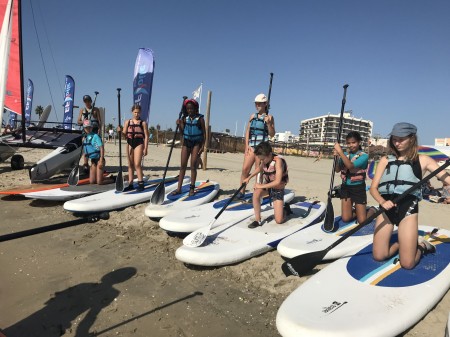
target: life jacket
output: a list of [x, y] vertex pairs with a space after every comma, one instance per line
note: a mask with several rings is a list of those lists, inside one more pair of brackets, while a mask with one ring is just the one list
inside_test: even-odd
[[85, 157], [92, 159], [96, 159], [100, 158], [100, 150], [98, 146], [93, 144], [94, 137], [97, 136], [98, 138], [98, 134], [90, 133], [84, 137], [83, 144], [84, 151], [85, 155]]
[[204, 136], [203, 135], [203, 131], [201, 127], [201, 124], [200, 119], [204, 117], [203, 116], [202, 114], [198, 114], [193, 118], [189, 116], [186, 116], [185, 121], [184, 127], [183, 134], [184, 139], [195, 142], [202, 141]]
[[268, 130], [267, 124], [265, 123], [264, 118], [267, 115], [263, 114], [261, 117], [256, 113], [255, 113], [253, 118], [250, 122], [249, 135], [249, 145], [253, 147], [254, 147], [263, 142], [267, 140], [269, 135]]
[[133, 139], [138, 138], [142, 139], [145, 137], [144, 130], [142, 126], [143, 122], [142, 119], [141, 121], [140, 119], [138, 124], [132, 124], [132, 119], [129, 120], [127, 131], [126, 134], [127, 139]]
[[287, 184], [289, 180], [288, 173], [288, 169], [287, 164], [285, 160], [281, 155], [273, 154], [273, 160], [267, 165], [263, 165], [263, 174], [265, 183], [268, 183], [274, 181], [276, 176], [276, 162], [281, 159], [281, 162], [283, 170], [282, 179], [282, 183]]
[[[388, 163], [379, 183], [378, 190], [380, 194], [401, 194], [413, 185], [420, 181], [422, 176], [420, 164], [419, 160], [414, 161], [414, 162], [398, 160], [394, 155], [388, 155]], [[422, 198], [422, 192], [420, 186], [419, 188], [409, 194], [416, 196], [420, 201]]]
[[96, 127], [98, 128], [99, 124], [99, 122], [97, 119], [93, 118], [93, 109], [92, 107], [90, 111], [87, 110], [87, 108], [84, 108], [82, 113], [83, 119], [84, 120], [90, 120], [93, 128]]
[[[366, 177], [366, 169], [359, 168], [355, 167], [348, 169], [344, 166], [340, 173], [344, 184], [349, 178], [351, 182], [365, 181]], [[359, 150], [351, 159], [350, 158], [350, 154], [347, 155], [347, 156], [351, 161], [352, 163], [361, 156], [361, 155], [365, 153]]]

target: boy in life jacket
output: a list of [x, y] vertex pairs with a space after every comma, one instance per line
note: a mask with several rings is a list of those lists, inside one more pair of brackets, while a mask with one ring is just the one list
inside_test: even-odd
[[[255, 216], [255, 221], [248, 226], [250, 228], [255, 228], [262, 225], [261, 220], [261, 199], [263, 195], [267, 193], [266, 190], [269, 190], [269, 194], [273, 201], [274, 215], [276, 223], [280, 224], [285, 221], [284, 196], [285, 187], [289, 179], [287, 165], [285, 159], [281, 156], [273, 153], [272, 148], [268, 142], [262, 142], [255, 147], [255, 155], [259, 158], [260, 165], [252, 174], [243, 180], [246, 184], [255, 176], [259, 174], [263, 179], [255, 183], [253, 197], [253, 204]], [[286, 210], [287, 215], [291, 212], [287, 205]]]
[[137, 104], [134, 104], [131, 109], [133, 116], [133, 118], [125, 122], [122, 132], [127, 141], [128, 174], [129, 185], [123, 191], [129, 191], [133, 189], [134, 171], [136, 171], [138, 182], [138, 186], [135, 191], [144, 191], [144, 185], [142, 163], [143, 157], [147, 155], [148, 151], [148, 142], [149, 136], [147, 124], [146, 122], [140, 119], [141, 111], [141, 106]]
[[191, 170], [191, 181], [189, 193], [191, 197], [195, 192], [195, 183], [197, 175], [197, 169], [201, 153], [204, 151], [206, 128], [203, 114], [199, 114], [199, 105], [197, 101], [193, 99], [186, 99], [184, 105], [186, 109], [187, 115], [183, 116], [181, 120], [179, 118], [176, 123], [180, 126], [181, 132], [183, 136], [183, 143], [181, 151], [181, 163], [178, 184], [178, 186], [176, 190], [171, 193], [174, 195], [181, 193], [181, 189], [186, 170], [189, 157], [191, 157], [191, 162], [190, 166]]
[[[376, 261], [383, 261], [390, 258], [398, 252], [401, 267], [408, 269], [414, 268], [419, 262], [422, 255], [435, 252], [435, 247], [428, 241], [418, 235], [418, 203], [422, 198], [420, 186], [395, 205], [393, 199], [402, 194], [413, 185], [420, 181], [425, 173], [435, 171], [439, 166], [435, 160], [428, 156], [418, 154], [417, 128], [413, 124], [402, 122], [394, 125], [389, 140], [389, 147], [392, 154], [380, 159], [371, 185], [370, 192], [373, 197], [386, 211], [379, 215], [376, 221], [373, 243], [373, 256]], [[450, 184], [450, 174], [444, 171], [437, 174], [436, 177], [445, 183]], [[390, 240], [395, 226], [398, 226], [398, 242], [391, 243]]]
[[343, 151], [339, 143], [335, 143], [334, 148], [334, 155], [340, 157], [336, 166], [336, 172], [340, 172], [342, 180], [340, 192], [342, 220], [349, 223], [355, 216], [353, 212], [353, 203], [355, 206], [356, 216], [359, 224], [365, 221], [367, 217], [366, 207], [367, 201], [366, 184], [365, 182], [369, 156], [361, 150], [362, 137], [358, 131], [352, 131], [347, 134], [346, 138], [347, 152]]
[[[97, 108], [92, 106], [92, 98], [88, 95], [84, 95], [83, 100], [85, 107], [80, 109], [79, 114], [77, 121], [78, 125], [83, 126], [83, 121], [87, 120], [91, 121], [92, 128], [92, 132], [101, 135], [100, 131], [101, 121], [101, 117], [100, 110]], [[85, 157], [83, 166], [86, 173], [89, 169], [88, 162]]]
[[[267, 97], [263, 94], [258, 94], [255, 98], [255, 105], [257, 112], [250, 115], [245, 134], [245, 139], [244, 160], [241, 173], [240, 182], [241, 185], [248, 176], [254, 163], [255, 167], [259, 167], [259, 160], [254, 152], [255, 147], [260, 143], [268, 141], [269, 137], [273, 137], [275, 133], [274, 119], [272, 115], [268, 114]], [[244, 189], [237, 197], [243, 198], [245, 191]]]
[[84, 130], [86, 134], [83, 140], [83, 146], [84, 156], [87, 162], [90, 160], [91, 164], [89, 174], [90, 185], [96, 183], [100, 185], [103, 184], [104, 153], [104, 147], [101, 139], [98, 134], [93, 132], [92, 124], [90, 120], [84, 120], [83, 124]]

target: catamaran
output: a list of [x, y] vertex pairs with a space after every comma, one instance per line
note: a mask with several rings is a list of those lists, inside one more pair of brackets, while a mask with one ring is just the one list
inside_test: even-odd
[[[7, 134], [0, 136], [0, 163], [11, 157], [11, 169], [24, 169], [24, 159], [22, 155], [16, 153], [21, 147], [32, 148], [54, 149], [55, 150], [43, 158], [29, 169], [31, 182], [49, 179], [53, 175], [74, 166], [79, 159], [81, 151], [81, 131], [70, 128], [46, 128], [45, 123], [52, 106], [45, 108], [38, 125], [34, 126], [26, 126], [29, 122], [29, 116], [24, 113], [26, 111], [24, 96], [22, 51], [21, 36], [21, 7], [20, 0], [0, 0], [0, 19], [2, 23], [0, 38], [0, 120], [3, 124], [3, 112], [7, 111], [21, 117], [20, 128], [12, 131]], [[31, 104], [27, 98], [26, 104]]]

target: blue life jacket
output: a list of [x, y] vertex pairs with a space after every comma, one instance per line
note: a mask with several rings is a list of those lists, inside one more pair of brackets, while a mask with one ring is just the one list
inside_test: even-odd
[[[388, 163], [379, 183], [378, 190], [380, 194], [396, 194], [400, 195], [412, 186], [421, 180], [421, 170], [420, 163], [418, 159], [414, 162], [398, 160], [394, 155], [388, 155]], [[416, 196], [420, 201], [422, 198], [422, 194], [421, 187], [419, 187], [409, 194]]]
[[265, 114], [264, 114], [260, 117], [256, 112], [253, 118], [250, 122], [249, 137], [249, 145], [253, 147], [254, 147], [268, 139], [268, 129], [267, 125], [264, 120]]
[[96, 159], [100, 158], [100, 151], [101, 141], [99, 138], [100, 142], [100, 146], [94, 141], [95, 136], [99, 137], [97, 134], [91, 133], [87, 135], [86, 135], [83, 142], [84, 154], [85, 152], [85, 157], [92, 159]]
[[198, 114], [193, 118], [189, 117], [191, 116], [186, 116], [183, 134], [184, 139], [195, 142], [200, 142], [204, 139], [203, 131], [201, 127], [200, 118], [204, 118], [202, 114]]

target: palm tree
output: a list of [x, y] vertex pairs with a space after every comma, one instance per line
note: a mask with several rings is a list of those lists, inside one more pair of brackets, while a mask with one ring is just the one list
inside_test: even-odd
[[38, 114], [40, 120], [40, 118], [44, 110], [44, 108], [40, 105], [38, 105], [35, 109], [35, 113]]

